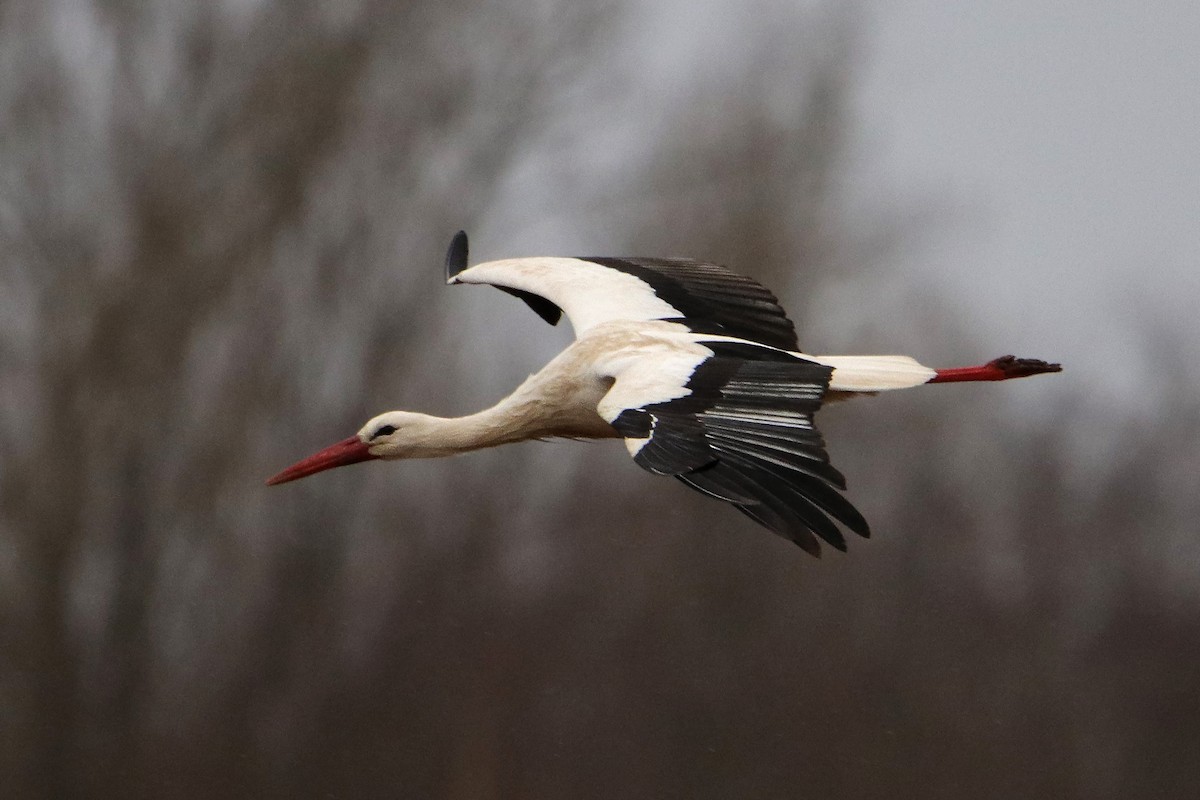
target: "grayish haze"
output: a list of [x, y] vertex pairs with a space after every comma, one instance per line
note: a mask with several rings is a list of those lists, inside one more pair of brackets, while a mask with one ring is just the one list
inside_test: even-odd
[[[1193, 4], [729, 2], [486, 3], [479, 0], [158, 0], [10, 0], [0, 3], [0, 779], [6, 797], [298, 798], [307, 796], [472, 798], [1059, 797], [1086, 800], [1189, 796], [1200, 779], [1200, 493], [1200, 394], [1196, 390], [1198, 13]], [[532, 254], [687, 255], [729, 264], [776, 290], [812, 352], [908, 352], [933, 365], [975, 363], [1007, 352], [1064, 361], [1064, 374], [1001, 384], [932, 386], [823, 408], [817, 421], [874, 535], [818, 562], [715, 502], [636, 469], [619, 443], [527, 443], [443, 461], [362, 465], [267, 489], [264, 478], [392, 406], [461, 414], [497, 400], [570, 339], [494, 289], [443, 286], [439, 259], [457, 228], [472, 232], [472, 260]]]
[[1077, 0], [1048, 3], [1031, 0], [947, 3], [930, 0], [899, 0], [866, 5], [852, 172], [855, 194], [864, 204], [933, 209], [941, 219], [891, 261], [897, 270], [922, 270], [946, 282], [962, 312], [1002, 346], [1047, 353], [1069, 365], [1071, 383], [1081, 383], [1101, 399], [1135, 400], [1156, 377], [1146, 356], [1143, 326], [1150, 319], [1182, 332], [1192, 356], [1200, 356], [1196, 307], [1200, 284], [1200, 4], [1187, 0], [1147, 3]]
[[[1097, 404], [1144, 402], [1145, 387], [1156, 379], [1145, 331], [1147, 319], [1183, 332], [1191, 355], [1200, 356], [1200, 322], [1194, 306], [1200, 294], [1200, 52], [1200, 4], [1186, 0], [1134, 4], [1120, 0], [982, 1], [897, 0], [857, 3], [858, 62], [854, 67], [852, 142], [845, 153], [843, 199], [852, 218], [868, 229], [882, 216], [910, 215], [916, 229], [888, 258], [894, 278], [920, 274], [942, 285], [981, 340], [1067, 362], [1070, 384], [1086, 386]], [[662, 70], [684, 81], [714, 58], [745, 58], [740, 45], [770, 26], [788, 4], [766, 0], [747, 4], [649, 4], [641, 57], [650, 75]], [[1036, 402], [1067, 390], [1067, 383], [1045, 381], [1025, 396]], [[950, 344], [905, 342], [926, 357], [947, 356]], [[710, 45], [696, 49], [697, 35]]]
[[[1200, 117], [1200, 4], [1185, 0], [1140, 4], [1117, 0], [1060, 2], [899, 0], [853, 4], [857, 41], [850, 144], [843, 156], [842, 199], [851, 218], [867, 229], [896, 214], [917, 224], [888, 258], [892, 277], [921, 276], [941, 285], [982, 342], [1065, 361], [1071, 385], [1084, 386], [1096, 403], [1137, 402], [1155, 377], [1144, 329], [1147, 319], [1181, 332], [1191, 355], [1200, 357], [1200, 326], [1194, 305], [1200, 294]], [[725, 63], [748, 57], [745, 46], [793, 4], [766, 0], [748, 3], [647, 4], [638, 62], [654, 86], [676, 89], [719, 57]], [[944, 359], [954, 350], [946, 343], [902, 341], [924, 358]], [[1042, 383], [1023, 397], [1039, 402], [1068, 391], [1068, 381]], [[799, 35], [796, 47], [820, 46]]]

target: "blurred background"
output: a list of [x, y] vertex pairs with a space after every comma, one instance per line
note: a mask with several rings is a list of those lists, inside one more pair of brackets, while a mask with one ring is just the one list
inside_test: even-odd
[[[403, 797], [457, 798], [1184, 797], [1200, 778], [1200, 399], [1196, 377], [1200, 244], [1198, 5], [1190, 2], [782, 2], [251, 0], [8, 0], [0, 3], [0, 784], [10, 798]], [[360, 466], [268, 490], [263, 479], [391, 407], [461, 414], [493, 403], [571, 339], [497, 291], [443, 286], [443, 249], [459, 227], [472, 233], [472, 261], [523, 255], [683, 255], [713, 260], [759, 278], [783, 298], [810, 353], [907, 353], [940, 367], [980, 362], [1005, 353], [1063, 361], [1064, 374], [1013, 383], [941, 386], [830, 407], [817, 418], [875, 536], [816, 562], [723, 506], [637, 469], [617, 444], [526, 444], [445, 461]]]

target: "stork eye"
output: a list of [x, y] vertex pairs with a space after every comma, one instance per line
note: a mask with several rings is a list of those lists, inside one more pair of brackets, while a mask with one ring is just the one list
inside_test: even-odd
[[393, 434], [396, 430], [395, 426], [391, 425], [384, 425], [377, 429], [371, 438], [373, 439], [379, 437]]

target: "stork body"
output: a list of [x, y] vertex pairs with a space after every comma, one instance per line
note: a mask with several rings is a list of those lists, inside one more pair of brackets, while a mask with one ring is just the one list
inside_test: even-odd
[[846, 542], [834, 520], [860, 535], [869, 536], [869, 525], [839, 491], [845, 488], [844, 477], [832, 466], [812, 419], [823, 400], [949, 381], [999, 380], [1061, 370], [1059, 365], [1007, 356], [977, 367], [934, 370], [906, 356], [814, 356], [801, 353], [792, 324], [772, 294], [752, 280], [715, 265], [681, 259], [533, 258], [487, 262], [467, 269], [467, 237], [460, 232], [447, 255], [447, 281], [452, 284], [490, 284], [522, 299], [552, 325], [565, 313], [575, 329], [576, 341], [494, 407], [461, 418], [444, 418], [404, 411], [387, 412], [372, 419], [354, 436], [313, 455], [271, 478], [269, 484], [282, 483], [334, 467], [370, 459], [433, 458], [530, 439], [566, 438], [585, 439], [621, 438], [637, 464], [656, 474], [671, 475], [704, 494], [730, 503], [749, 517], [818, 556], [820, 549], [814, 534], [840, 550]]

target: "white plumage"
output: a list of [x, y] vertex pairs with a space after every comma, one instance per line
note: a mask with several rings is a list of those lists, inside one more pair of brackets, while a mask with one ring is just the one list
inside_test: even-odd
[[681, 316], [680, 312], [655, 294], [647, 284], [635, 277], [584, 259], [572, 258], [534, 257], [481, 263], [449, 278], [447, 283], [486, 284], [520, 290], [542, 297], [559, 307], [571, 322], [577, 337], [606, 322], [634, 320], [655, 320]]
[[867, 537], [868, 524], [838, 490], [846, 488], [843, 476], [831, 465], [812, 417], [831, 391], [843, 396], [912, 387], [931, 382], [998, 380], [1061, 370], [1057, 364], [1008, 356], [978, 366], [935, 371], [906, 356], [812, 356], [801, 353], [792, 324], [774, 296], [757, 282], [716, 265], [683, 259], [531, 258], [486, 262], [467, 269], [467, 238], [461, 231], [453, 240], [445, 263], [450, 284], [489, 284], [517, 296], [553, 325], [565, 312], [575, 331], [575, 342], [496, 405], [470, 416], [450, 419], [403, 411], [386, 412], [370, 420], [357, 434], [291, 466], [268, 481], [272, 485], [362, 460], [440, 457], [516, 441], [551, 438], [623, 438], [636, 463], [653, 473], [671, 475], [698, 491], [731, 504], [756, 521], [816, 555], [821, 551], [814, 534], [840, 550], [846, 545], [838, 524]]

